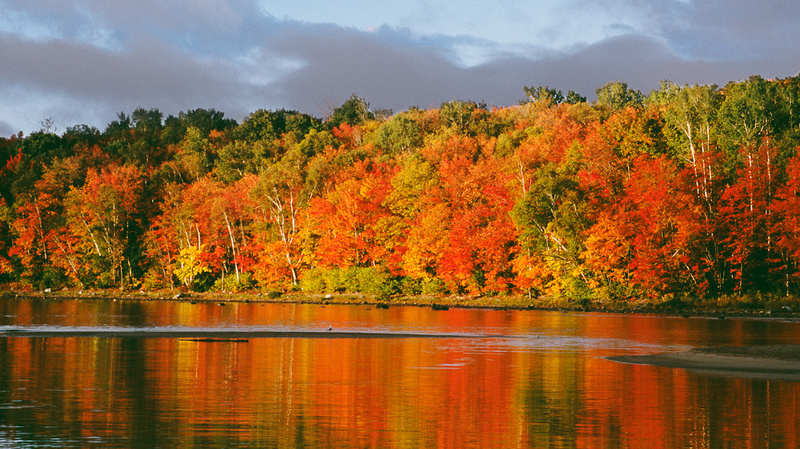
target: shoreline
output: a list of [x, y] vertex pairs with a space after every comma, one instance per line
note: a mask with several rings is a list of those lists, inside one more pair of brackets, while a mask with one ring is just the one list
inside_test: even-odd
[[781, 345], [761, 345], [710, 347], [696, 348], [682, 352], [640, 355], [606, 357], [609, 360], [620, 363], [655, 366], [669, 368], [678, 368], [708, 374], [738, 377], [800, 381], [800, 345], [785, 344]]
[[747, 303], [721, 305], [670, 301], [655, 303], [640, 301], [614, 302], [574, 302], [567, 300], [539, 299], [534, 300], [521, 296], [406, 296], [380, 297], [356, 293], [326, 294], [302, 293], [260, 293], [244, 292], [230, 293], [210, 292], [154, 291], [150, 292], [138, 291], [95, 290], [85, 291], [64, 290], [58, 291], [34, 291], [0, 290], [0, 299], [99, 300], [122, 301], [127, 300], [150, 301], [167, 301], [197, 303], [260, 303], [328, 305], [359, 305], [376, 306], [381, 308], [406, 306], [413, 307], [429, 307], [440, 310], [465, 308], [495, 310], [528, 310], [587, 313], [613, 313], [670, 316], [687, 318], [734, 319], [783, 319], [800, 321], [800, 303], [796, 307], [777, 304], [770, 308], [765, 304], [760, 308]]

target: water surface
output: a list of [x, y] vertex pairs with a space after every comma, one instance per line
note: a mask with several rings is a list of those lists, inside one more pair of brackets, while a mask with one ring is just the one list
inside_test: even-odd
[[5, 300], [0, 301], [0, 447], [398, 447], [588, 448], [601, 447], [662, 448], [683, 447], [798, 447], [800, 428], [796, 412], [800, 403], [800, 383], [719, 376], [674, 369], [615, 363], [604, 357], [684, 350], [697, 346], [800, 343], [797, 323], [779, 321], [692, 319], [653, 316], [455, 309], [437, 312], [428, 308], [259, 304], [192, 304], [183, 302], [82, 300]]

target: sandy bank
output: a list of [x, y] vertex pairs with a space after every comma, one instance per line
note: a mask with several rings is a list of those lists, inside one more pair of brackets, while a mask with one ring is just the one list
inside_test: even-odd
[[0, 330], [0, 338], [9, 337], [50, 338], [54, 337], [134, 338], [168, 338], [204, 340], [221, 339], [228, 339], [289, 338], [310, 339], [314, 338], [337, 339], [401, 339], [424, 338], [487, 338], [491, 336], [466, 334], [442, 334], [398, 332], [342, 331], [333, 330], [329, 331], [315, 331], [311, 330], [297, 331], [244, 330], [184, 329], [121, 329], [107, 330], [99, 329], [83, 330], [66, 327], [57, 329], [28, 329], [24, 328]]
[[683, 352], [646, 355], [609, 357], [609, 360], [623, 363], [642, 364], [673, 368], [680, 368], [714, 374], [741, 377], [748, 377], [800, 381], [800, 345], [756, 345], [752, 346], [742, 346], [698, 348]]

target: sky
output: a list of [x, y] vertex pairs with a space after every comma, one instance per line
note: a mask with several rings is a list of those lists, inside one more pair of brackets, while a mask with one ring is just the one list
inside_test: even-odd
[[800, 11], [795, 0], [500, 0], [493, 2], [473, 0], [354, 0], [348, 1], [282, 0], [0, 0], [0, 136], [38, 131], [49, 121], [58, 133], [81, 123], [103, 129], [122, 112], [129, 114], [138, 107], [159, 109], [165, 116], [199, 108], [213, 108], [238, 121], [259, 109], [291, 109], [322, 117], [356, 93], [373, 107], [399, 112], [411, 107], [430, 108], [452, 100], [472, 100], [494, 106], [512, 106], [524, 97], [523, 86], [542, 86], [575, 91], [593, 101], [596, 88], [617, 79], [647, 94], [666, 79], [680, 84], [723, 84], [756, 75], [768, 78], [791, 77], [800, 74]]

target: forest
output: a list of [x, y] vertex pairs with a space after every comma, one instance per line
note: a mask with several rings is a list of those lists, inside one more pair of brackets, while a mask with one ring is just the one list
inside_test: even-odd
[[799, 295], [800, 287], [800, 77], [769, 80], [756, 76], [724, 85], [680, 85], [666, 81], [646, 95], [617, 80], [598, 87], [596, 101], [545, 86], [523, 88], [519, 105], [496, 107], [462, 99], [426, 109], [414, 107], [399, 113], [374, 109], [356, 94], [321, 118], [290, 110], [257, 110], [238, 122], [213, 109], [196, 109], [165, 117], [159, 110], [141, 108], [121, 114], [102, 131], [87, 125], [73, 126], [58, 134], [47, 124], [39, 131], [0, 139], [0, 281], [5, 287], [31, 290], [68, 289], [297, 292], [358, 292], [377, 295], [519, 295], [531, 298], [554, 297], [616, 301], [732, 295]]

